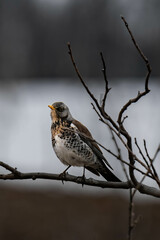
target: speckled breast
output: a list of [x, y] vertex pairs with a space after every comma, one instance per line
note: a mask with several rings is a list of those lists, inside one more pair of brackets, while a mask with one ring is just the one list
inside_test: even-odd
[[92, 150], [80, 137], [74, 130], [75, 129], [64, 124], [62, 126], [62, 124], [58, 126], [52, 126], [52, 142], [54, 150], [58, 158], [65, 164], [69, 164], [75, 166], [84, 166], [85, 164], [89, 165], [94, 162], [95, 156]]

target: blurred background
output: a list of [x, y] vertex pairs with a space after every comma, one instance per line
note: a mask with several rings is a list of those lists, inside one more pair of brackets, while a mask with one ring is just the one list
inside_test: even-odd
[[[138, 91], [143, 91], [146, 72], [146, 67], [136, 50], [119, 15], [125, 16], [138, 43], [148, 58], [153, 70], [149, 85], [151, 92], [137, 104], [128, 109], [126, 113], [129, 117], [125, 123], [127, 128], [132, 136], [137, 138], [139, 145], [143, 148], [143, 139], [146, 139], [149, 153], [152, 157], [160, 141], [158, 128], [160, 120], [159, 104], [160, 100], [159, 62], [160, 52], [159, 44], [160, 38], [159, 16], [160, 6], [159, 0], [137, 1], [118, 0], [120, 1], [102, 0], [97, 1], [91, 0], [32, 0], [28, 1], [22, 0], [0, 0], [0, 150], [0, 160], [5, 162], [23, 172], [41, 171], [55, 173], [61, 173], [65, 168], [56, 157], [51, 146], [50, 121], [50, 111], [47, 105], [57, 101], [62, 101], [68, 105], [73, 116], [87, 126], [96, 140], [115, 152], [115, 148], [108, 130], [99, 120], [91, 105], [91, 100], [80, 83], [75, 73], [68, 53], [67, 42], [70, 42], [78, 66], [86, 82], [99, 101], [104, 91], [104, 83], [101, 71], [102, 65], [99, 54], [102, 50], [107, 66], [107, 74], [109, 81], [109, 86], [113, 88], [108, 95], [106, 108], [110, 115], [116, 120], [120, 109], [129, 99], [136, 96]], [[38, 180], [34, 181], [29, 180], [25, 181], [0, 181], [0, 210], [1, 214], [0, 239], [103, 239], [126, 239], [127, 233], [128, 209], [128, 192], [123, 190], [99, 189], [88, 187], [83, 188], [77, 184]], [[137, 195], [135, 213], [142, 216], [134, 232], [135, 239], [159, 239], [158, 233], [160, 220], [159, 213], [160, 205], [158, 201], [150, 197]], [[114, 173], [122, 180], [126, 181], [120, 163], [105, 151], [104, 154], [114, 169]], [[82, 168], [70, 168], [69, 173], [82, 176]], [[151, 185], [155, 184], [146, 178], [145, 183]], [[159, 172], [159, 163], [158, 158], [155, 165]], [[127, 153], [122, 151], [123, 158], [126, 159]], [[87, 172], [86, 177], [96, 177]], [[4, 169], [0, 168], [1, 173], [7, 173]], [[141, 175], [136, 175], [140, 179]]]

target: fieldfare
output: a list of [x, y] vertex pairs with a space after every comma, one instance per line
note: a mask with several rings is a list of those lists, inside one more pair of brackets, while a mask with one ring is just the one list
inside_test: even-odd
[[[47, 105], [51, 110], [51, 118], [52, 122], [51, 127], [52, 142], [53, 148], [57, 156], [63, 164], [68, 165], [67, 169], [62, 173], [64, 173], [72, 166], [84, 167], [84, 171], [86, 169], [99, 176], [101, 174], [107, 181], [116, 182], [121, 182], [111, 171], [108, 167], [112, 169], [111, 167], [103, 155], [99, 147], [93, 139], [91, 134], [87, 128], [82, 124], [78, 121], [73, 118], [70, 112], [68, 107], [62, 102], [56, 102], [51, 105]], [[84, 178], [84, 172], [83, 175]]]

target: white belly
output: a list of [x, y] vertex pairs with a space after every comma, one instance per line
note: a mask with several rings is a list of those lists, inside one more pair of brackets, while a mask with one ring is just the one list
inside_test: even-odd
[[76, 166], [91, 166], [95, 163], [96, 159], [96, 157], [92, 151], [87, 144], [83, 143], [83, 145], [85, 149], [84, 151], [79, 151], [77, 148], [77, 147], [72, 146], [71, 148], [67, 147], [65, 143], [66, 143], [64, 139], [61, 139], [58, 135], [56, 136], [55, 137], [55, 141], [54, 150], [57, 156], [63, 164], [67, 165]]

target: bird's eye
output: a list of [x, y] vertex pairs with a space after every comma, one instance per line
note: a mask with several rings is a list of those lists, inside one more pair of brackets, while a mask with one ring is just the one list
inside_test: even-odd
[[58, 107], [57, 110], [59, 112], [63, 112], [64, 110], [64, 108], [62, 107]]

